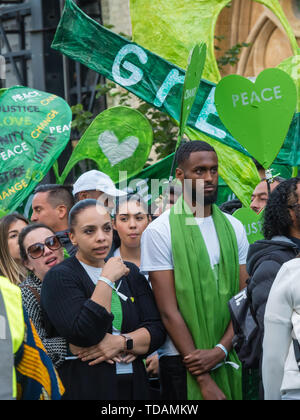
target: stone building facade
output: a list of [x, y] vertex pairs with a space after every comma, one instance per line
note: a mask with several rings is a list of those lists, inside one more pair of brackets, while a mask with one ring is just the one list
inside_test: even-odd
[[[236, 73], [245, 76], [256, 76], [266, 68], [274, 67], [293, 54], [289, 40], [279, 21], [271, 11], [266, 7], [252, 0], [233, 0], [230, 8], [224, 8], [219, 17], [216, 28], [216, 35], [225, 36], [224, 40], [221, 44], [222, 51], [217, 55], [219, 55], [234, 45], [245, 42], [251, 45], [247, 48], [243, 48], [237, 65], [233, 67], [228, 65], [222, 72], [222, 76], [232, 73]], [[300, 46], [300, 0], [280, 0], [281, 6], [291, 25]]]
[[[231, 7], [225, 7], [219, 17], [216, 28], [216, 35], [225, 37], [223, 41], [217, 44], [221, 47], [221, 51], [216, 53], [218, 57], [231, 47], [239, 43], [245, 42], [250, 44], [250, 47], [243, 48], [239, 58], [238, 65], [232, 67], [229, 65], [222, 69], [222, 76], [232, 73], [236, 73], [245, 76], [256, 76], [263, 70], [269, 67], [273, 67], [277, 65], [286, 58], [292, 55], [291, 47], [288, 39], [280, 23], [270, 10], [261, 4], [251, 0], [232, 0]], [[131, 31], [129, 0], [101, 0], [104, 22], [114, 25], [118, 32], [123, 32], [130, 35]], [[300, 0], [280, 0], [281, 5], [292, 27], [300, 45]]]

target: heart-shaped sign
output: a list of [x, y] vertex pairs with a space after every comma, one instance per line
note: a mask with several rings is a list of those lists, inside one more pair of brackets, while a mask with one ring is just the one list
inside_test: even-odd
[[268, 69], [260, 73], [255, 83], [239, 75], [230, 75], [223, 78], [217, 86], [215, 94], [215, 103], [220, 118], [225, 126], [236, 140], [266, 169], [270, 167], [279, 152], [288, 132], [297, 104], [297, 93], [295, 84], [291, 77], [283, 71], [278, 69]]
[[254, 212], [251, 208], [242, 208], [234, 212], [233, 216], [239, 220], [244, 226], [249, 244], [252, 244], [258, 240], [265, 239], [262, 232], [263, 222], [264, 211], [262, 211], [258, 214]]
[[70, 138], [72, 115], [71, 109], [63, 99], [52, 94], [25, 87], [13, 87], [1, 92], [0, 99], [0, 209], [4, 212], [15, 210], [29, 195], [35, 187], [44, 177], [65, 148]]
[[127, 137], [127, 138], [120, 142], [113, 131], [109, 131], [107, 130], [100, 134], [98, 141], [98, 143], [104, 154], [110, 162], [112, 167], [126, 159], [132, 157], [135, 151], [139, 145], [139, 138], [132, 136]]
[[80, 161], [86, 159], [93, 160], [97, 165], [99, 169], [111, 177], [114, 182], [119, 182], [140, 172], [143, 168], [148, 158], [153, 142], [153, 132], [150, 124], [146, 117], [138, 111], [124, 106], [118, 106], [104, 111], [98, 115], [86, 131], [74, 150], [72, 155], [61, 176], [56, 175], [59, 183], [63, 183], [71, 169]]

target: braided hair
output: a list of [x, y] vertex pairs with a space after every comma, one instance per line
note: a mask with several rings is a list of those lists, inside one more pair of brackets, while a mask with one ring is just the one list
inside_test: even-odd
[[290, 207], [298, 202], [298, 196], [296, 190], [297, 186], [300, 182], [300, 178], [291, 178], [280, 183], [271, 193], [265, 208], [264, 217], [263, 232], [265, 239], [269, 240], [276, 236], [289, 236], [290, 229], [293, 225], [293, 222], [289, 212]]

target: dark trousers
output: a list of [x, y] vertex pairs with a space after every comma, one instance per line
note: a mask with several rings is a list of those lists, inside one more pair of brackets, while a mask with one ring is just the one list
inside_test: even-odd
[[121, 375], [117, 375], [118, 383], [118, 400], [128, 401], [133, 400], [133, 381], [132, 374], [119, 374]]
[[181, 356], [162, 356], [159, 361], [160, 368], [160, 372], [161, 394], [162, 400], [187, 400], [187, 372], [182, 360]]

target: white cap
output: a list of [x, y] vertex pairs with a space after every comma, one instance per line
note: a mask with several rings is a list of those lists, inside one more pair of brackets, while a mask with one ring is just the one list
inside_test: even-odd
[[127, 193], [116, 188], [115, 185], [109, 176], [102, 172], [96, 170], [92, 170], [85, 173], [79, 177], [73, 186], [73, 193], [74, 197], [77, 193], [84, 191], [100, 191], [110, 196], [115, 197], [123, 196], [127, 195]]

